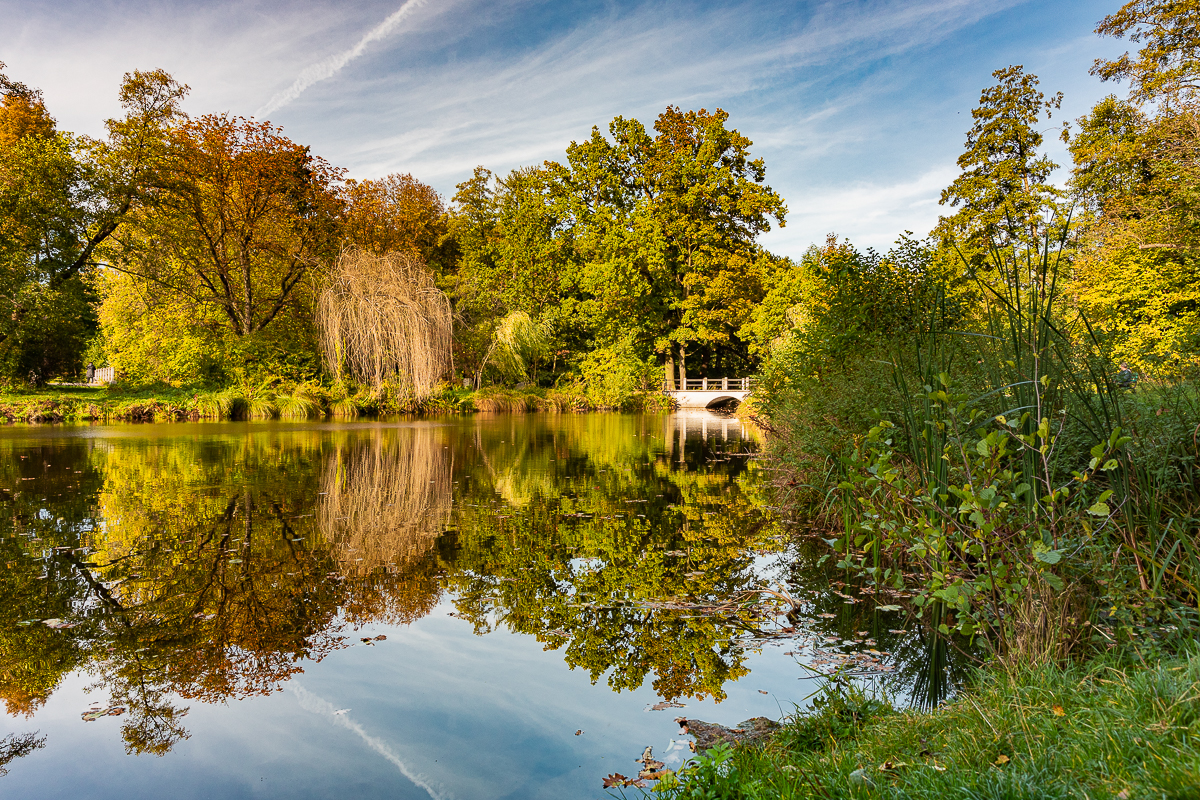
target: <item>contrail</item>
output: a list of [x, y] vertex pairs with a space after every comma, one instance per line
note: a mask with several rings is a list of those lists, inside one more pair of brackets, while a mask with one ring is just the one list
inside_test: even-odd
[[414, 773], [384, 741], [367, 733], [360, 724], [349, 719], [345, 709], [337, 710], [334, 705], [296, 683], [292, 682], [289, 687], [297, 696], [301, 707], [307, 711], [328, 716], [333, 722], [354, 732], [373, 750], [397, 767], [401, 773], [415, 785], [425, 790], [432, 800], [450, 800], [450, 796], [444, 794], [430, 785], [420, 774]]
[[286, 105], [295, 99], [313, 84], [332, 77], [350, 62], [359, 57], [370, 43], [383, 39], [396, 30], [400, 24], [411, 12], [425, 4], [426, 0], [407, 0], [399, 8], [378, 25], [363, 36], [353, 47], [325, 59], [306, 68], [288, 88], [272, 97], [270, 101], [255, 112], [255, 116], [261, 116], [272, 112]]

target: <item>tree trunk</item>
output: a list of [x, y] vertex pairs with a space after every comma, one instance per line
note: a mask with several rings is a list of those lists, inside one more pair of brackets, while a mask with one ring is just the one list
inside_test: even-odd
[[673, 345], [669, 343], [665, 359], [665, 365], [664, 388], [668, 391], [675, 391], [675, 386], [674, 361], [673, 354]]
[[680, 343], [678, 352], [679, 354], [679, 370], [680, 390], [687, 390], [686, 358], [686, 354], [684, 345]]

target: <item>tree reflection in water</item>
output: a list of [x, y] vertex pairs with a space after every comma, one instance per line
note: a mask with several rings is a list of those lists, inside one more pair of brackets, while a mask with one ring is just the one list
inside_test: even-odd
[[10, 437], [0, 440], [0, 510], [6, 527], [0, 548], [0, 693], [9, 714], [30, 715], [53, 693], [67, 672], [84, 669], [124, 712], [123, 734], [128, 752], [163, 754], [188, 733], [184, 724], [188, 701], [210, 702], [270, 693], [304, 666], [354, 642], [353, 629], [369, 623], [407, 624], [429, 613], [446, 593], [479, 634], [503, 626], [564, 650], [565, 661], [619, 690], [639, 687], [650, 674], [661, 697], [723, 695], [722, 684], [747, 672], [735, 636], [753, 621], [749, 609], [716, 618], [646, 605], [665, 598], [723, 601], [757, 586], [754, 555], [776, 545], [745, 459], [725, 452], [749, 446], [738, 437], [676, 444], [677, 429], [660, 417], [617, 415], [533, 416], [397, 425], [208, 426], [125, 430], [117, 437]]

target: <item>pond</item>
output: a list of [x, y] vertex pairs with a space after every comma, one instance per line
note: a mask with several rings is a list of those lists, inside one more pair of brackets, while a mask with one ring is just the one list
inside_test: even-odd
[[[813, 674], [848, 665], [883, 691], [905, 693], [928, 672], [927, 647], [881, 599], [852, 593], [817, 555], [791, 542], [791, 526], [772, 510], [755, 434], [736, 420], [694, 411], [667, 415], [491, 415], [393, 422], [225, 423], [0, 428], [0, 698], [5, 704], [0, 795], [45, 798], [587, 798], [608, 796], [600, 781], [611, 772], [635, 777], [646, 745], [671, 768], [691, 755], [677, 715], [730, 725], [755, 716], [782, 717], [813, 692]], [[797, 602], [790, 618], [767, 592], [780, 590]]]

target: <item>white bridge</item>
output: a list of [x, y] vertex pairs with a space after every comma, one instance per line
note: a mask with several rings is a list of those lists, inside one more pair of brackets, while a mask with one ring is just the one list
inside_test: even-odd
[[732, 401], [740, 403], [751, 393], [755, 380], [751, 378], [704, 378], [681, 381], [678, 386], [672, 386], [670, 382], [664, 384], [664, 393], [672, 397], [680, 408], [708, 408]]

